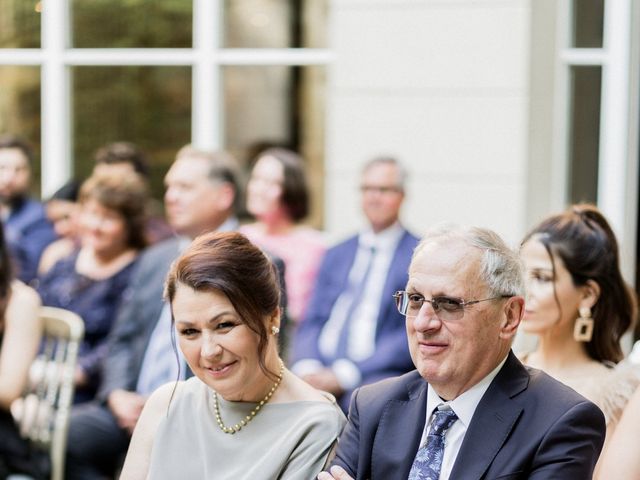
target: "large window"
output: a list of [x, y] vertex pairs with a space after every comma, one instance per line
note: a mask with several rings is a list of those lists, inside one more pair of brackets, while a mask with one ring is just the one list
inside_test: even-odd
[[26, 136], [40, 152], [42, 175], [37, 177], [45, 197], [72, 175], [83, 179], [90, 171], [94, 151], [104, 143], [120, 140], [135, 142], [147, 152], [152, 162], [152, 183], [155, 195], [162, 193], [162, 178], [179, 147], [190, 141], [203, 148], [228, 148], [245, 166], [261, 145], [280, 144], [299, 150], [309, 163], [315, 200], [312, 219], [317, 225], [321, 220], [321, 185], [323, 164], [325, 67], [332, 58], [327, 48], [327, 0], [162, 0], [0, 0], [0, 132], [12, 132]]

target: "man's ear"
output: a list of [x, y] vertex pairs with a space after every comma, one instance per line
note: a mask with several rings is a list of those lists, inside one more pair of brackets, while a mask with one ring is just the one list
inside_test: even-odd
[[216, 203], [219, 211], [226, 211], [231, 210], [233, 206], [236, 194], [235, 189], [231, 183], [225, 182], [218, 187], [216, 194]]
[[524, 298], [521, 296], [515, 296], [508, 299], [505, 303], [503, 310], [503, 317], [499, 335], [500, 338], [505, 339], [510, 339], [514, 337], [524, 314]]

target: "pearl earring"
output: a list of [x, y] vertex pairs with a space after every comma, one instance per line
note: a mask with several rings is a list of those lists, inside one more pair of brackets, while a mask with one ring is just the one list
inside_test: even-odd
[[279, 327], [275, 326], [272, 326], [271, 329], [271, 331], [273, 335], [277, 335], [280, 331]]

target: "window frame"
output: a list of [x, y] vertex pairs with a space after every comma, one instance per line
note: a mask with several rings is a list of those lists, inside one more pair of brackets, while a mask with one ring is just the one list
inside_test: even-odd
[[637, 175], [636, 170], [632, 170], [637, 162], [637, 153], [633, 155], [633, 146], [629, 139], [632, 118], [638, 107], [631, 105], [631, 92], [630, 83], [632, 67], [631, 49], [632, 35], [632, 9], [631, 0], [604, 0], [603, 48], [571, 48], [572, 4], [571, 0], [563, 0], [558, 3], [558, 66], [555, 79], [557, 98], [555, 103], [554, 122], [555, 126], [551, 192], [553, 205], [563, 206], [569, 201], [568, 194], [570, 182], [569, 176], [569, 133], [572, 120], [570, 105], [570, 80], [571, 66], [599, 66], [602, 70], [598, 167], [598, 187], [597, 204], [609, 219], [615, 231], [621, 233], [625, 231], [626, 214], [628, 207], [626, 199], [630, 191], [629, 178]]
[[0, 49], [0, 65], [24, 66], [39, 66], [41, 70], [41, 189], [43, 197], [50, 195], [73, 175], [73, 156], [72, 149], [70, 68], [78, 66], [188, 66], [192, 68], [192, 106], [191, 142], [199, 148], [212, 149], [223, 148], [224, 128], [224, 113], [218, 105], [222, 105], [221, 77], [222, 67], [243, 65], [266, 66], [305, 66], [310, 65], [327, 66], [333, 62], [334, 56], [329, 48], [284, 48], [280, 49], [244, 48], [223, 48], [220, 43], [223, 0], [193, 0], [193, 35], [192, 48], [70, 48], [71, 13], [69, 0], [43, 0], [41, 15], [41, 45], [39, 49]]

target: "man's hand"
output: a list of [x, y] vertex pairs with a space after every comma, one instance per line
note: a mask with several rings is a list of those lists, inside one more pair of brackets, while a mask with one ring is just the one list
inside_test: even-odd
[[317, 480], [354, 480], [343, 468], [339, 466], [333, 466], [330, 468], [330, 472], [322, 472], [317, 476]]
[[75, 370], [74, 373], [74, 383], [76, 387], [83, 387], [87, 385], [89, 380], [83, 368], [78, 365], [77, 365]]
[[303, 379], [317, 389], [329, 392], [335, 396], [340, 396], [344, 391], [338, 382], [337, 378], [331, 369], [326, 368], [317, 372], [303, 376]]
[[146, 401], [146, 397], [140, 395], [136, 393], [123, 390], [115, 390], [108, 396], [107, 404], [121, 428], [125, 429], [131, 434], [133, 431]]

